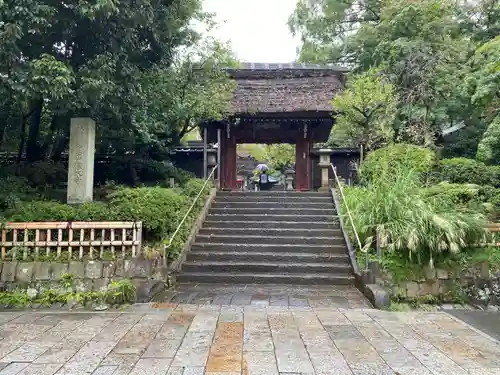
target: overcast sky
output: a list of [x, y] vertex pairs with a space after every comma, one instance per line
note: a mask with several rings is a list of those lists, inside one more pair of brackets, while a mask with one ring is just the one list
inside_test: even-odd
[[294, 62], [297, 55], [298, 39], [293, 37], [289, 31], [287, 24], [288, 17], [293, 12], [297, 0], [204, 0], [204, 7], [206, 11], [216, 13], [219, 26], [212, 34], [222, 40], [229, 40], [238, 59], [243, 62], [284, 63]]

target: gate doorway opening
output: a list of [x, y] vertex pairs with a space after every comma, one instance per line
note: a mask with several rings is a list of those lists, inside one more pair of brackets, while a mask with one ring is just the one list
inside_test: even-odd
[[[267, 190], [291, 190], [291, 185], [290, 176], [294, 174], [295, 166], [295, 146], [288, 144], [237, 144], [236, 166], [237, 172], [237, 188], [243, 191], [263, 189]], [[269, 180], [267, 186], [259, 186], [262, 173]], [[287, 175], [288, 179], [289, 184], [287, 184]]]
[[286, 144], [293, 145], [295, 149], [294, 172], [294, 186], [296, 191], [308, 191], [312, 189], [311, 178], [311, 151], [314, 143], [324, 142], [328, 139], [333, 123], [333, 118], [329, 112], [302, 113], [292, 112], [292, 113], [240, 115], [232, 117], [225, 121], [210, 122], [204, 129], [204, 133], [207, 143], [218, 144], [219, 176], [220, 190], [240, 190], [241, 187], [238, 176], [237, 160], [239, 144]]

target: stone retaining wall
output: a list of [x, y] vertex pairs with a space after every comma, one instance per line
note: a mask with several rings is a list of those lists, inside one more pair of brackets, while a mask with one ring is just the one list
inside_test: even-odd
[[419, 277], [415, 277], [408, 281], [402, 282], [395, 282], [389, 274], [382, 272], [378, 272], [377, 283], [391, 289], [393, 295], [405, 298], [413, 298], [431, 295], [437, 297], [442, 297], [452, 293], [456, 292], [458, 288], [480, 288], [491, 287], [500, 282], [500, 275], [491, 271], [488, 263], [484, 262], [464, 270], [456, 268], [454, 269], [432, 269], [428, 267], [424, 268], [423, 274]]
[[158, 292], [166, 288], [166, 273], [159, 261], [142, 259], [138, 259], [107, 261], [71, 261], [66, 263], [50, 262], [33, 262], [9, 261], [0, 263], [0, 289], [10, 291], [20, 288], [25, 288], [29, 287], [38, 289], [44, 285], [58, 284], [65, 274], [71, 274], [75, 282], [75, 286], [78, 291], [97, 291], [106, 286], [113, 280], [126, 279], [131, 279], [137, 287], [138, 302], [147, 302]]

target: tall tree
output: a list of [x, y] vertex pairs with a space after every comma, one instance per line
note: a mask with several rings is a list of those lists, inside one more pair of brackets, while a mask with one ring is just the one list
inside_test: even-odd
[[348, 81], [346, 89], [335, 97], [333, 101], [333, 108], [337, 115], [336, 122], [328, 142], [329, 146], [341, 146], [347, 147], [364, 145], [368, 150], [394, 141], [394, 133], [393, 124], [397, 111], [397, 96], [394, 86], [384, 80], [378, 71], [372, 70], [355, 76]]
[[222, 119], [228, 112], [235, 83], [226, 73], [227, 68], [235, 66], [236, 62], [229, 47], [221, 44], [215, 40], [208, 38], [176, 58], [171, 66], [167, 69], [156, 67], [143, 74], [141, 81], [143, 100], [133, 115], [133, 122], [141, 134], [147, 137], [144, 141], [148, 143], [155, 140], [162, 148], [177, 144], [185, 135], [193, 130], [206, 119]]
[[443, 129], [460, 122], [477, 123], [477, 113], [464, 85], [468, 72], [468, 60], [476, 45], [475, 39], [479, 38], [480, 30], [486, 30], [486, 17], [474, 16], [481, 21], [481, 25], [472, 25], [472, 8], [451, 0], [424, 0], [420, 1], [406, 0], [364, 1], [325, 0], [299, 1], [296, 10], [289, 20], [292, 30], [302, 34], [301, 59], [306, 62], [342, 63], [352, 68], [355, 73], [362, 73], [376, 67], [387, 81], [396, 88], [398, 113], [393, 124], [398, 139], [419, 144], [430, 144]]
[[[54, 157], [66, 147], [69, 118], [73, 116], [93, 116], [99, 123], [99, 131], [108, 132], [112, 129], [121, 134], [117, 139], [132, 138], [138, 133], [132, 120], [134, 110], [142, 101], [141, 80], [145, 71], [170, 66], [179, 47], [192, 45], [200, 37], [188, 26], [194, 17], [203, 18], [200, 0], [127, 0], [118, 2], [110, 0], [77, 0], [69, 3], [55, 0], [4, 0], [0, 5], [0, 78], [2, 82], [0, 105], [2, 110], [8, 110], [13, 124], [18, 124], [20, 155], [26, 147], [27, 159], [34, 160], [44, 158], [49, 149]], [[112, 138], [108, 143], [116, 143]]]
[[380, 23], [381, 0], [299, 0], [295, 10], [289, 19], [289, 27], [294, 34], [300, 34], [302, 42], [300, 57], [301, 62], [322, 63], [341, 63], [353, 66], [357, 65], [358, 60], [352, 38], [364, 24], [376, 24]]

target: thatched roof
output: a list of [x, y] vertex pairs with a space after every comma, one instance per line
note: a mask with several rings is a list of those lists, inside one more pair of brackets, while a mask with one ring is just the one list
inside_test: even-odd
[[331, 101], [337, 92], [343, 89], [343, 75], [347, 70], [339, 67], [301, 64], [267, 64], [245, 63], [240, 65], [240, 69], [233, 69], [227, 70], [231, 77], [235, 79], [237, 83], [232, 102], [232, 112], [236, 114], [249, 113], [266, 113], [320, 111], [331, 111], [332, 107]]

